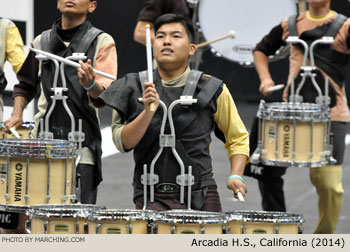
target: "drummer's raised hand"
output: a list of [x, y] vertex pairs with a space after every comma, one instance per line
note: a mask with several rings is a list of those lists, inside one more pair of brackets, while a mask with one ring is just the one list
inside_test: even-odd
[[273, 87], [274, 85], [275, 87], [275, 84], [273, 80], [271, 79], [264, 79], [266, 80], [262, 80], [260, 84], [259, 90], [263, 95], [268, 96], [272, 94], [269, 90], [269, 88]]
[[100, 94], [104, 91], [104, 87], [98, 83], [97, 83], [95, 79], [96, 75], [93, 69], [91, 64], [91, 60], [90, 59], [85, 63], [82, 61], [78, 61], [81, 66], [81, 67], [77, 69], [80, 82], [80, 83], [85, 90], [90, 94], [88, 95], [94, 98], [97, 98], [99, 94]]
[[156, 89], [154, 84], [149, 82], [147, 82], [144, 84], [144, 88], [145, 88], [142, 96], [143, 100], [143, 103], [146, 111], [151, 111], [150, 107], [153, 102], [154, 110], [152, 111], [156, 111], [159, 105], [159, 96]]

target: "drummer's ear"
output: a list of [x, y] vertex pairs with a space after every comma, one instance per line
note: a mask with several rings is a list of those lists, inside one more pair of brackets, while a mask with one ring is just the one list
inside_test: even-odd
[[197, 49], [197, 46], [196, 45], [191, 43], [190, 45], [190, 49], [189, 54], [190, 56], [194, 55]]

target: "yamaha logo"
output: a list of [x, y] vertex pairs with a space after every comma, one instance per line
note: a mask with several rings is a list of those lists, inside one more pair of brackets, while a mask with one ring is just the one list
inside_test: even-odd
[[16, 170], [18, 171], [22, 171], [23, 167], [23, 166], [21, 163], [17, 163], [15, 167]]

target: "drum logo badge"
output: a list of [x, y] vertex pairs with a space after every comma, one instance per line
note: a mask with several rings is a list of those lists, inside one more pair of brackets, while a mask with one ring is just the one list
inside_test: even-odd
[[233, 51], [239, 54], [251, 55], [253, 50], [253, 46], [249, 45], [241, 44], [242, 45], [237, 45], [233, 47], [232, 48]]
[[22, 175], [23, 165], [21, 163], [17, 163], [15, 166], [15, 168], [17, 172], [15, 174], [15, 191], [14, 195], [15, 201], [21, 201], [22, 195], [22, 180], [23, 176]]
[[283, 130], [284, 131], [283, 136], [283, 157], [287, 158], [289, 157], [290, 149], [290, 126], [288, 125], [284, 125]]

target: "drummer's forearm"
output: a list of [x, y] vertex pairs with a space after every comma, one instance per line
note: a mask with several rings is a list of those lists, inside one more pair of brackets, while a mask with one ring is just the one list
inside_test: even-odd
[[14, 98], [14, 102], [13, 111], [11, 115], [13, 116], [14, 115], [20, 115], [20, 117], [23, 113], [23, 111], [27, 104], [27, 100], [24, 97], [20, 96], [15, 96]]
[[230, 167], [231, 165], [230, 175], [238, 175], [242, 177], [243, 177], [244, 170], [247, 162], [248, 157], [246, 155], [240, 154], [235, 154], [230, 157]]
[[254, 51], [253, 55], [254, 57], [254, 62], [256, 70], [259, 76], [261, 82], [262, 82], [267, 79], [271, 79], [271, 75], [269, 70], [268, 59], [268, 58], [263, 52], [259, 51]]

